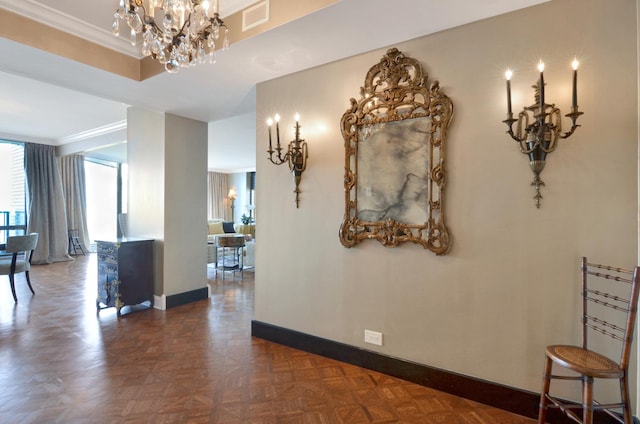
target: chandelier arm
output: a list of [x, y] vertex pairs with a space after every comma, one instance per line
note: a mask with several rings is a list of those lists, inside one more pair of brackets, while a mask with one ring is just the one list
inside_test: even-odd
[[188, 21], [186, 19], [176, 37], [175, 36], [171, 44], [176, 44], [176, 42], [181, 34], [182, 34], [183, 38], [186, 34], [184, 31], [186, 25]]
[[145, 4], [141, 2], [141, 5], [138, 7], [142, 8], [143, 13], [143, 23], [145, 19], [144, 19], [147, 15], [146, 8], [144, 5]]
[[154, 18], [149, 17], [148, 12], [147, 14], [146, 8], [143, 2], [140, 2], [140, 6], [136, 6], [142, 9], [142, 21], [143, 27], [142, 25], [141, 33], [144, 33], [144, 30], [146, 25], [150, 25], [159, 30], [153, 19]]
[[[186, 26], [189, 21], [190, 23], [190, 19], [193, 12], [190, 11], [189, 14], [183, 23], [183, 24], [178, 33], [178, 35], [183, 34], [184, 37], [186, 34], [184, 31]], [[173, 37], [173, 42], [171, 43], [175, 45], [178, 37], [176, 36], [177, 37]], [[193, 6], [195, 10], [195, 3]]]
[[218, 25], [218, 27], [222, 27], [223, 25], [226, 29], [226, 26], [223, 21], [219, 18], [219, 13], [215, 12], [213, 17], [209, 18], [208, 17], [209, 22], [213, 25], [214, 23]]

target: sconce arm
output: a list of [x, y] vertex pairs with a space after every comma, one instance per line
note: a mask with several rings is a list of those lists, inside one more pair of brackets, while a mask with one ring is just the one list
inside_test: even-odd
[[580, 125], [576, 124], [576, 122], [579, 117], [579, 116], [583, 114], [583, 112], [579, 112], [577, 106], [576, 107], [572, 107], [572, 111], [571, 113], [564, 115], [569, 118], [570, 118], [572, 122], [572, 126], [569, 131], [565, 132], [561, 137], [561, 138], [565, 139], [571, 136]]
[[281, 165], [289, 160], [289, 152], [285, 153], [284, 158], [281, 154], [281, 152], [282, 148], [276, 148], [277, 152], [276, 156], [274, 161], [273, 156], [274, 150], [268, 150], [267, 153], [269, 153], [269, 157], [267, 159], [272, 163], [276, 165]]
[[508, 119], [501, 121], [504, 123], [508, 126], [508, 130], [505, 132], [511, 136], [511, 138], [517, 142], [522, 142], [527, 137], [522, 137], [522, 138], [516, 135], [513, 131], [513, 124], [519, 120], [514, 118], [513, 119], [513, 114], [509, 114], [509, 115]]
[[288, 153], [290, 159], [289, 162], [289, 167], [291, 171], [301, 173], [306, 170], [308, 155], [307, 143], [303, 140], [299, 140], [298, 146], [291, 147], [290, 151]]
[[538, 147], [540, 143], [536, 140], [529, 140], [533, 142], [530, 148], [527, 145], [528, 140], [526, 138], [522, 138], [524, 139], [519, 140], [519, 145], [521, 153], [526, 154], [528, 154], [532, 152]]

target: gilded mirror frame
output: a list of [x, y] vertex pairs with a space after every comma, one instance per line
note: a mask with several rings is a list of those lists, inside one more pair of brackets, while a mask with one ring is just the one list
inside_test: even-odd
[[359, 99], [350, 98], [351, 105], [342, 116], [341, 127], [345, 148], [345, 175], [344, 179], [345, 213], [339, 232], [340, 241], [348, 249], [367, 239], [375, 239], [387, 247], [395, 247], [404, 242], [413, 242], [439, 255], [447, 254], [451, 246], [451, 238], [445, 222], [444, 204], [446, 177], [446, 156], [445, 151], [447, 130], [453, 116], [453, 102], [441, 91], [438, 80], [430, 83], [419, 62], [392, 47], [378, 63], [369, 69]]

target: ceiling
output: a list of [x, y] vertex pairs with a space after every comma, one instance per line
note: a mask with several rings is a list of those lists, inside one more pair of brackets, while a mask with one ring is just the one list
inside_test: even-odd
[[[93, 151], [117, 156], [126, 150], [122, 143], [126, 134], [126, 110], [128, 106], [137, 106], [174, 114], [209, 123], [209, 169], [230, 172], [255, 169], [255, 86], [260, 82], [449, 28], [541, 3], [548, 0], [395, 0], [341, 0], [315, 12], [255, 36], [231, 44], [229, 51], [219, 53], [217, 63], [182, 70], [177, 74], [162, 73], [142, 81], [136, 81], [4, 38], [0, 37], [0, 132], [0, 138], [60, 145], [93, 138], [108, 147]], [[140, 53], [126, 41], [113, 36], [110, 31], [118, 0], [0, 0], [0, 7], [129, 55], [140, 59]], [[253, 4], [256, 0], [219, 0], [222, 18]]]

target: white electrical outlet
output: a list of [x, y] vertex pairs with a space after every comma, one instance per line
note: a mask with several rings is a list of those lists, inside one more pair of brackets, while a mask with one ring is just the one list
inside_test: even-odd
[[382, 333], [369, 330], [365, 330], [364, 333], [364, 339], [365, 343], [368, 343], [380, 346], [382, 346], [383, 342], [383, 335]]

